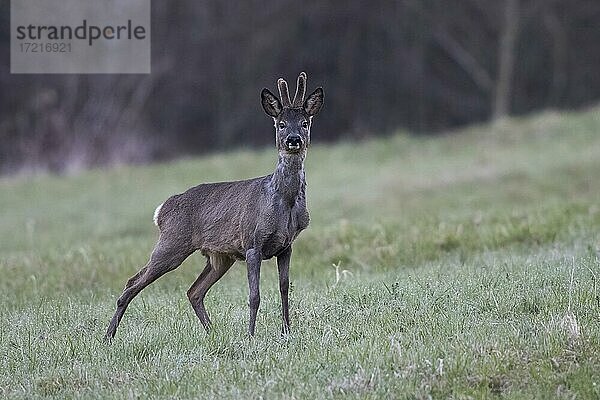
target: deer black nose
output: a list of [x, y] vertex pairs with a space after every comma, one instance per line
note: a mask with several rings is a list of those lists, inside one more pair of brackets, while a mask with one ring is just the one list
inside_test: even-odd
[[302, 146], [303, 142], [301, 136], [297, 135], [289, 135], [286, 139], [285, 143], [287, 148], [290, 149], [298, 149]]

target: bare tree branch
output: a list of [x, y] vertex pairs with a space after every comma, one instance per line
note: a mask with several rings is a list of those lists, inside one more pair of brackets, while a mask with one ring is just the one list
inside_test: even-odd
[[493, 88], [494, 83], [486, 69], [479, 63], [477, 59], [473, 56], [456, 40], [452, 36], [447, 29], [443, 29], [441, 22], [435, 20], [434, 16], [423, 7], [421, 2], [405, 1], [404, 4], [422, 16], [427, 21], [429, 26], [432, 27], [432, 35], [436, 42], [454, 61], [459, 66], [465, 71], [473, 82], [485, 93], [489, 93]]
[[498, 59], [498, 77], [496, 83], [493, 111], [493, 118], [496, 119], [507, 115], [510, 111], [510, 100], [515, 60], [516, 42], [518, 34], [520, 19], [519, 0], [505, 0], [504, 21], [504, 27], [500, 39]]

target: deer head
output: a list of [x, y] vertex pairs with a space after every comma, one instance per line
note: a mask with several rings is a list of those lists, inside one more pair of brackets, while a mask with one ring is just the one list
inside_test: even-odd
[[262, 104], [265, 113], [273, 118], [275, 128], [277, 149], [282, 154], [296, 154], [305, 152], [310, 142], [310, 130], [312, 122], [312, 118], [319, 112], [323, 104], [324, 95], [321, 87], [318, 88], [305, 99], [307, 74], [302, 71], [298, 77], [296, 91], [293, 101], [290, 100], [287, 83], [282, 77], [277, 81], [280, 96], [280, 100], [266, 88], [262, 90], [261, 96]]

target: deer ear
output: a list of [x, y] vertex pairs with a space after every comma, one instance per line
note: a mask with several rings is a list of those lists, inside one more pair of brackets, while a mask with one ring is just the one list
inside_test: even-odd
[[261, 93], [261, 100], [262, 106], [266, 114], [272, 117], [277, 117], [282, 110], [282, 106], [278, 98], [272, 93], [268, 89], [264, 88]]
[[313, 93], [309, 95], [305, 102], [303, 106], [306, 113], [310, 116], [314, 116], [319, 112], [323, 105], [324, 97], [323, 89], [319, 86]]

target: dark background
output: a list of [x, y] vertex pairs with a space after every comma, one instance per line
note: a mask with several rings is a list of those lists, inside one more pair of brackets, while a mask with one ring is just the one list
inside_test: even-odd
[[315, 142], [384, 134], [407, 128], [414, 134], [432, 134], [462, 125], [549, 108], [571, 109], [597, 101], [600, 95], [600, 0], [551, 1], [536, 0], [376, 1], [327, 1], [255, 0], [236, 2], [217, 0], [173, 0], [152, 2], [152, 75], [11, 75], [9, 61], [10, 38], [9, 1], [0, 0], [0, 51], [3, 61], [0, 65], [0, 174], [45, 170], [61, 172], [122, 162], [135, 163], [240, 147], [272, 145], [272, 124], [260, 108], [259, 93], [264, 86], [276, 92], [275, 81], [280, 75], [293, 82], [301, 70], [308, 72], [308, 91], [321, 84], [325, 89], [325, 108], [319, 119]]

